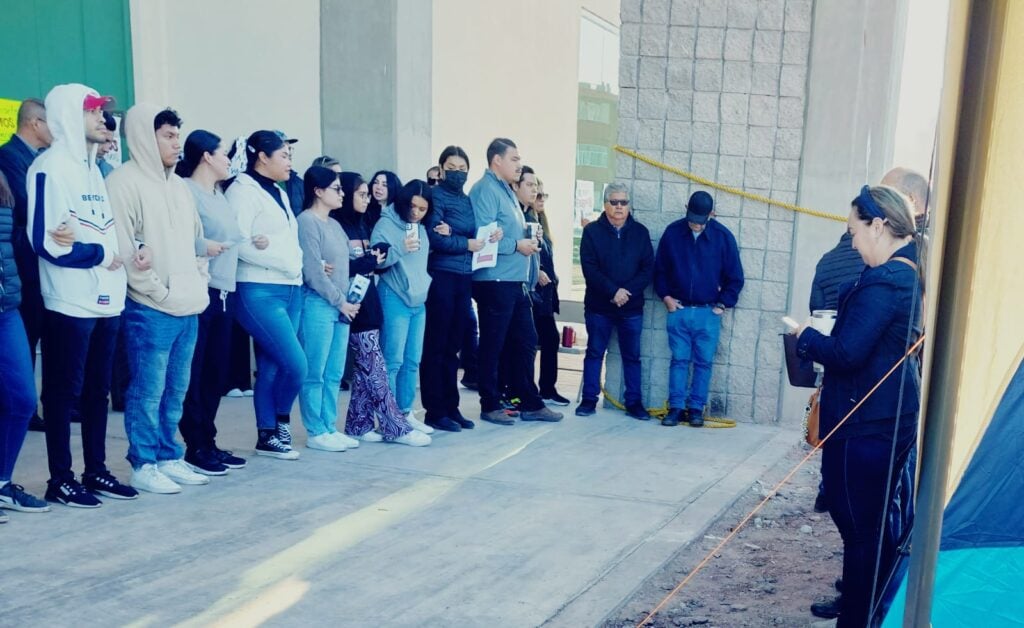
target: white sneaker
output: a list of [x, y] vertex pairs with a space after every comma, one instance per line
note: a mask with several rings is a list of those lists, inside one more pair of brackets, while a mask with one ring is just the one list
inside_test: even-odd
[[244, 394], [242, 390], [238, 388], [233, 388], [227, 392], [225, 396], [231, 398], [240, 398], [244, 396]]
[[428, 435], [433, 433], [435, 429], [416, 419], [414, 412], [410, 410], [405, 418], [410, 425], [414, 430]]
[[393, 442], [416, 447], [420, 447], [430, 445], [432, 441], [431, 437], [423, 433], [416, 430], [413, 430], [408, 433], [398, 437]]
[[163, 494], [173, 494], [181, 492], [181, 487], [158, 469], [157, 465], [153, 464], [145, 464], [139, 469], [132, 472], [130, 483], [136, 489], [152, 493]]
[[336, 442], [347, 449], [354, 449], [359, 447], [360, 441], [350, 437], [340, 432], [332, 432], [329, 436]]
[[325, 433], [314, 436], [307, 437], [306, 447], [310, 449], [335, 452], [342, 452], [346, 450], [345, 446], [332, 437], [331, 433]]
[[360, 441], [367, 442], [382, 442], [383, 440], [382, 435], [375, 431], [371, 430], [363, 434], [358, 437]]
[[170, 479], [180, 484], [191, 485], [205, 485], [210, 483], [210, 479], [208, 476], [195, 472], [191, 466], [182, 459], [157, 462], [158, 470], [164, 475]]
[[243, 392], [243, 396], [246, 397], [253, 397], [254, 395], [254, 390], [252, 389], [248, 389], [244, 391]]

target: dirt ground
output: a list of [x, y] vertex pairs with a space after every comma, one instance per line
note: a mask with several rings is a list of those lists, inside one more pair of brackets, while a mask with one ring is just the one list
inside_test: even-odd
[[[816, 454], [713, 559], [653, 617], [647, 625], [657, 627], [827, 626], [835, 624], [810, 615], [809, 606], [815, 601], [836, 595], [833, 584], [841, 574], [842, 550], [839, 534], [828, 515], [815, 513], [813, 509], [819, 478], [820, 454]], [[657, 573], [647, 580], [604, 626], [608, 628], [635, 626], [720, 542], [807, 453], [805, 446], [798, 445], [711, 526], [701, 541], [684, 548]]]

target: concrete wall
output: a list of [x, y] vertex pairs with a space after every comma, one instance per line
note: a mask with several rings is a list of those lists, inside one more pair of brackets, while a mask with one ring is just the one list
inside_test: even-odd
[[319, 0], [295, 0], [285, 12], [275, 0], [221, 0], [210, 2], [198, 0], [131, 0], [130, 6], [136, 101], [173, 106], [185, 121], [185, 132], [202, 127], [228, 139], [260, 129], [280, 129], [301, 140], [295, 147], [297, 169], [301, 171], [321, 151], [319, 47]]
[[492, 0], [446, 0], [433, 3], [432, 122], [430, 155], [421, 170], [434, 163], [443, 148], [451, 143], [463, 146], [471, 159], [470, 185], [478, 179], [487, 167], [485, 149], [493, 137], [509, 137], [517, 143], [524, 162], [534, 168], [546, 185], [548, 218], [553, 234], [556, 271], [563, 279], [559, 288], [563, 298], [568, 298], [571, 289], [572, 227], [576, 151], [577, 73], [579, 26], [582, 7], [617, 25], [618, 2], [614, 0], [559, 1], [527, 0], [511, 3]]
[[[896, 119], [901, 65], [892, 61], [901, 57], [904, 46], [903, 31], [898, 26], [906, 6], [905, 0], [863, 0], [856, 2], [819, 2], [815, 4], [804, 158], [800, 174], [799, 202], [803, 205], [847, 216], [851, 200], [866, 182], [877, 183], [892, 164], [895, 142]], [[789, 311], [799, 321], [808, 316], [808, 299], [816, 262], [824, 252], [834, 247], [845, 228], [844, 224], [801, 215], [797, 220]], [[798, 422], [809, 393], [809, 389], [794, 389], [786, 384], [783, 388], [782, 417]]]
[[[812, 8], [811, 0], [623, 0], [622, 5], [620, 143], [658, 159], [717, 181], [788, 202], [797, 198], [804, 132], [807, 70]], [[781, 370], [780, 317], [787, 310], [795, 216], [789, 211], [713, 191], [720, 221], [738, 237], [747, 282], [737, 308], [725, 315], [711, 386], [711, 413], [739, 420], [765, 422], [777, 421]], [[619, 178], [631, 182], [635, 216], [649, 227], [656, 241], [669, 223], [682, 217], [688, 195], [701, 188], [654, 168], [622, 158], [619, 162]], [[665, 332], [665, 308], [649, 290], [643, 345], [645, 402], [656, 407], [666, 399], [670, 355]], [[613, 394], [622, 394], [619, 355], [613, 354], [607, 362], [607, 385]]]

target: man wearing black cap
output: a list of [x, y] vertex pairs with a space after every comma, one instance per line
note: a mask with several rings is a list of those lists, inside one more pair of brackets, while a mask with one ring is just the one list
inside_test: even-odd
[[[693, 427], [701, 427], [710, 384], [713, 358], [717, 348], [722, 316], [727, 309], [735, 306], [744, 282], [742, 267], [735, 238], [729, 230], [714, 220], [713, 199], [707, 192], [699, 191], [690, 196], [685, 218], [671, 223], [666, 229], [659, 243], [655, 259], [654, 288], [668, 310], [667, 331], [672, 357], [669, 376], [669, 413], [661, 423], [666, 426], [674, 426], [686, 421]], [[688, 383], [691, 361], [693, 365], [693, 381]]]

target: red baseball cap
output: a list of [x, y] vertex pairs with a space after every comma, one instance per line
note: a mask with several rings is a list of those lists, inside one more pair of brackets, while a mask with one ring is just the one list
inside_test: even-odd
[[97, 108], [108, 109], [116, 100], [111, 96], [103, 96], [92, 94], [87, 94], [84, 99], [83, 104], [83, 111], [89, 111]]

